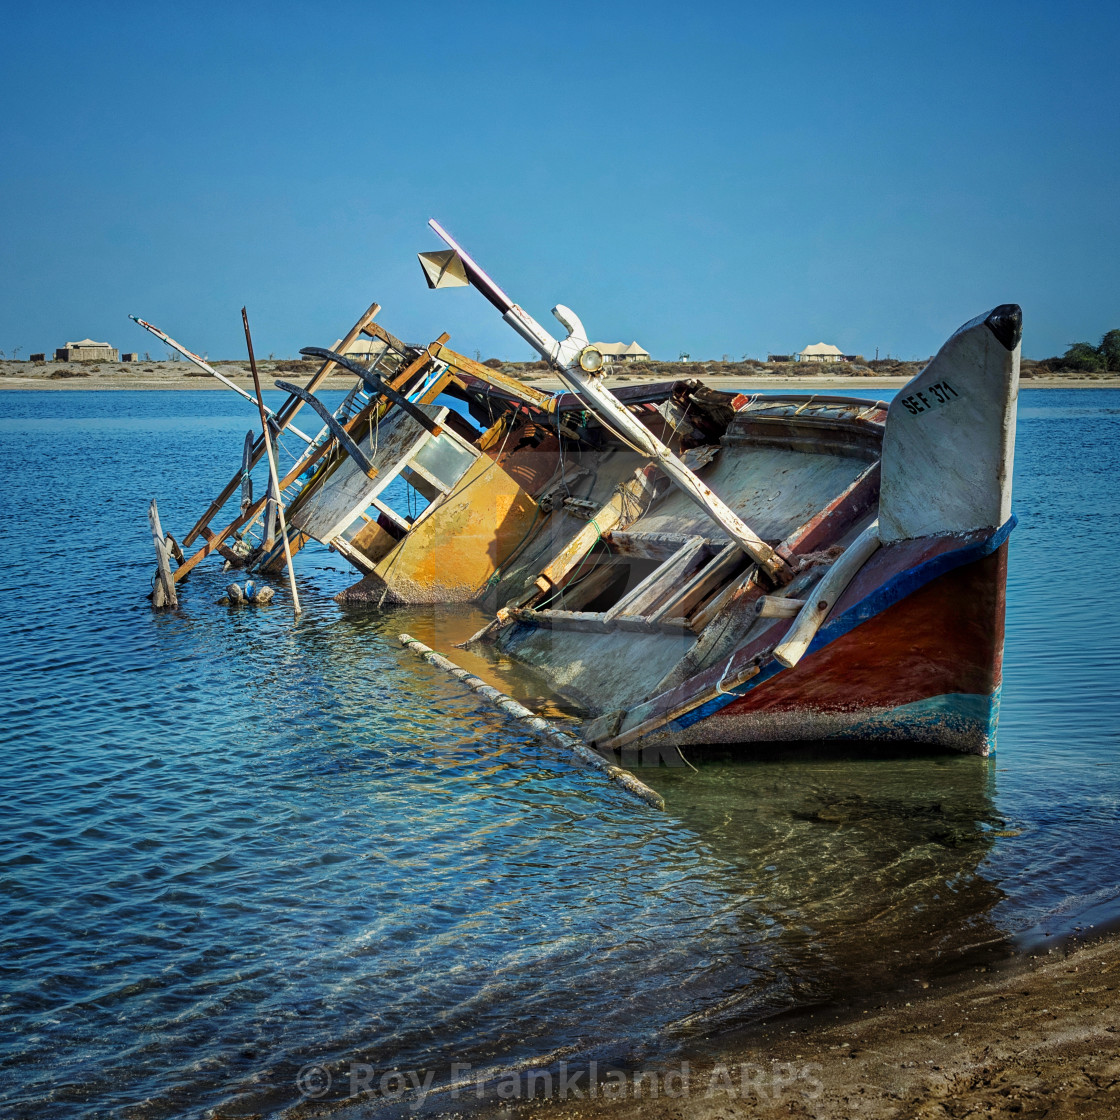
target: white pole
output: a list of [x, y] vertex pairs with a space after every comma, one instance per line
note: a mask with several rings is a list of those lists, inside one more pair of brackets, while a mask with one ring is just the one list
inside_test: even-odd
[[601, 383], [602, 355], [589, 345], [582, 323], [570, 309], [558, 304], [552, 312], [569, 333], [562, 343], [558, 341], [530, 315], [512, 301], [436, 221], [432, 220], [428, 224], [460, 257], [469, 278], [502, 313], [506, 322], [556, 368], [567, 386], [585, 401], [603, 424], [637, 451], [655, 461], [677, 486], [708, 513], [770, 577], [776, 579], [788, 569], [784, 560], [674, 454], [629, 412], [627, 408]]
[[297, 617], [302, 613], [296, 586], [293, 563], [287, 534], [285, 514], [275, 456], [253, 350], [246, 309], [242, 308], [242, 313], [244, 328], [260, 418], [267, 456], [273, 492], [276, 496], [276, 505], [293, 603], [294, 612]]
[[[177, 351], [198, 367], [217, 379], [254, 405], [259, 404], [258, 399], [216, 370], [197, 354], [193, 353], [155, 326], [133, 315], [129, 315], [129, 318]], [[289, 423], [285, 428], [309, 444], [312, 442], [312, 438]], [[274, 417], [275, 413], [266, 407], [267, 416]]]
[[298, 617], [301, 612], [301, 607], [295, 580], [294, 569], [286, 527], [286, 522], [283, 503], [279, 496], [279, 479], [271, 436], [266, 423], [264, 435], [273, 490], [277, 495], [276, 506], [279, 522], [295, 615]]

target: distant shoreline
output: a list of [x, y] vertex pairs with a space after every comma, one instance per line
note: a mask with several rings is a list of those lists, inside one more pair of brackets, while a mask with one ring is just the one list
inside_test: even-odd
[[[80, 363], [53, 363], [32, 366], [26, 362], [0, 362], [0, 390], [81, 391], [230, 391], [227, 386], [184, 363], [149, 362], [106, 370], [83, 369]], [[734, 388], [751, 392], [786, 391], [820, 392], [841, 389], [866, 394], [881, 389], [899, 389], [908, 382], [910, 376], [832, 376], [815, 372], [802, 374], [699, 373], [701, 381], [715, 388]], [[1091, 377], [1077, 377], [1049, 374], [1022, 377], [1021, 388], [1074, 389], [1120, 388], [1120, 373]], [[293, 362], [260, 362], [259, 370], [265, 389], [273, 389], [276, 378], [305, 382], [313, 368], [312, 364]], [[675, 376], [662, 369], [648, 375], [629, 372], [604, 378], [608, 387], [663, 382]], [[239, 387], [251, 392], [253, 385], [251, 374], [238, 363], [218, 365], [219, 370]], [[525, 378], [525, 384], [550, 393], [563, 387], [556, 376]], [[328, 376], [322, 388], [350, 388], [354, 375]], [[681, 376], [698, 376], [694, 367], [682, 371]]]

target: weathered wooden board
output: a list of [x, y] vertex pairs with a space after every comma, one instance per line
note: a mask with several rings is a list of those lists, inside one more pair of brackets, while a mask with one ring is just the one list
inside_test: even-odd
[[159, 516], [157, 503], [154, 498], [150, 503], [148, 513], [150, 527], [157, 558], [158, 575], [157, 579], [158, 593], [153, 595], [153, 607], [159, 608], [164, 606], [177, 607], [177, 597], [169, 560], [170, 553], [165, 538]]
[[[703, 474], [703, 481], [768, 541], [782, 541], [849, 486], [868, 466], [864, 458], [765, 447], [722, 454]], [[671, 491], [650, 512], [629, 526], [633, 533], [701, 534], [716, 540], [722, 533], [684, 494]]]
[[[372, 465], [378, 472], [375, 478], [369, 478], [358, 464], [348, 459], [340, 463], [309, 500], [291, 515], [291, 524], [319, 541], [330, 542], [352, 523], [372, 502], [396, 476], [410, 457], [431, 437], [414, 419], [398, 409], [393, 409], [377, 427], [374, 439], [363, 441], [363, 448]], [[425, 406], [425, 411], [438, 424], [448, 410], [443, 407]]]
[[664, 601], [651, 616], [651, 621], [656, 622], [672, 617], [686, 618], [703, 600], [713, 593], [736, 573], [750, 563], [749, 559], [735, 543], [729, 543], [709, 563], [688, 579], [681, 582], [672, 596]]
[[652, 611], [657, 604], [672, 594], [676, 586], [687, 581], [700, 565], [709, 546], [704, 538], [697, 536], [689, 539], [667, 560], [606, 612], [608, 620], [624, 615], [640, 617]]

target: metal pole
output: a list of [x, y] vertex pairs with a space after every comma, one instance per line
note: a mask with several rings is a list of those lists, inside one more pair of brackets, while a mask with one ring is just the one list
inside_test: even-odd
[[[259, 400], [211, 366], [204, 359], [192, 352], [155, 326], [133, 315], [129, 315], [129, 318], [177, 351], [202, 370], [214, 377], [248, 401], [259, 405]], [[287, 428], [309, 445], [313, 439], [290, 423]], [[273, 411], [265, 409], [268, 416], [274, 416]]]
[[[788, 566], [779, 554], [757, 534], [674, 454], [628, 411], [624, 405], [601, 383], [601, 356], [589, 346], [582, 323], [571, 310], [561, 305], [553, 308], [553, 314], [569, 332], [564, 341], [558, 341], [524, 309], [514, 303], [446, 231], [433, 218], [428, 225], [459, 255], [469, 279], [503, 315], [506, 322], [556, 368], [565, 384], [586, 402], [602, 424], [633, 448], [656, 462], [677, 486], [704, 510], [775, 581], [788, 578]], [[599, 358], [599, 369], [584, 368], [581, 362], [585, 349]]]
[[258, 407], [273, 490], [276, 496], [276, 504], [294, 608], [294, 613], [298, 617], [301, 612], [301, 607], [296, 586], [293, 563], [287, 535], [284, 509], [273, 445], [256, 365], [246, 308], [243, 307], [241, 312]]

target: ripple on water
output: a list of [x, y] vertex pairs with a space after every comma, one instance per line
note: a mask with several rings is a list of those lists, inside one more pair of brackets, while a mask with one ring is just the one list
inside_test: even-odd
[[295, 1102], [294, 1071], [311, 1059], [411, 1068], [528, 1059], [573, 1047], [636, 1055], [855, 983], [872, 984], [1029, 930], [1040, 936], [1117, 909], [1117, 644], [1094, 598], [1053, 602], [1053, 540], [1092, 558], [1105, 586], [1116, 577], [1114, 554], [1100, 552], [1099, 525], [1114, 515], [1119, 393], [1029, 392], [1020, 416], [1001, 744], [996, 759], [838, 757], [834, 751], [788, 751], [779, 759], [696, 758], [700, 773], [680, 768], [646, 775], [668, 798], [668, 812], [653, 814], [508, 724], [453, 681], [399, 650], [392, 636], [432, 617], [343, 611], [330, 596], [350, 579], [333, 555], [310, 548], [298, 560], [306, 616], [293, 627], [282, 587], [270, 609], [232, 612], [214, 605], [229, 577], [206, 565], [189, 578], [180, 612], [153, 617], [139, 593], [152, 574], [145, 504], [157, 495], [165, 525], [182, 530], [224, 480], [216, 464], [233, 462], [252, 417], [218, 394], [1, 394], [0, 447], [28, 484], [8, 491], [13, 507], [0, 525], [3, 646], [0, 902], [0, 1056], [10, 1108], [71, 1116], [196, 1114], [236, 1095], [249, 1110], [272, 1112]]

